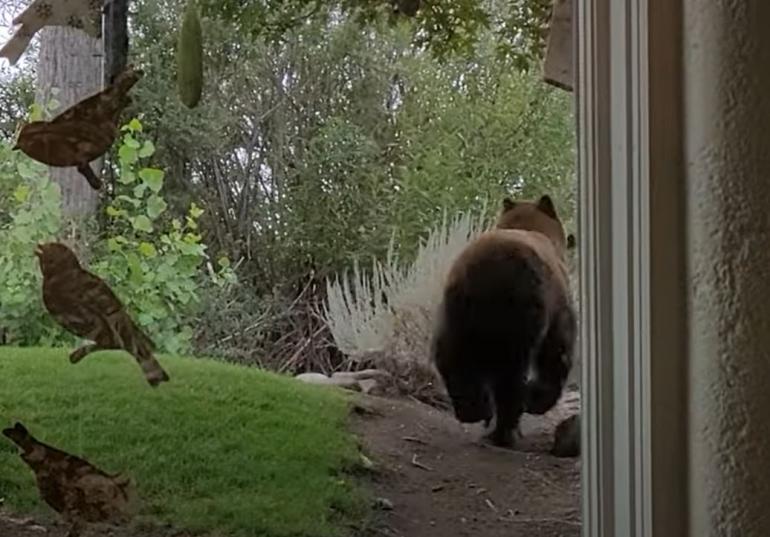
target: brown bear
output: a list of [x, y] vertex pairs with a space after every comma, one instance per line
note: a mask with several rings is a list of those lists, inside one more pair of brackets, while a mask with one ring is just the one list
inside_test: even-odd
[[[576, 317], [569, 292], [565, 253], [568, 241], [551, 199], [547, 194], [536, 202], [514, 201], [506, 198], [494, 229], [484, 232], [464, 249], [452, 265], [446, 282], [431, 346], [431, 357], [447, 389], [457, 420], [466, 423], [484, 421], [488, 426], [494, 414], [496, 424], [487, 437], [496, 446], [510, 446], [522, 412], [541, 414], [552, 408], [560, 397], [571, 366], [576, 336]], [[570, 237], [570, 248], [575, 239]]]

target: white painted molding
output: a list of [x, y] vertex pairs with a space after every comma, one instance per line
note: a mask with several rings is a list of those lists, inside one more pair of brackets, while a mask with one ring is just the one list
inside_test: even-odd
[[687, 536], [686, 318], [684, 184], [682, 169], [681, 86], [681, 6], [669, 0], [582, 0], [577, 3], [576, 89], [579, 148], [579, 231], [581, 267], [581, 355], [583, 359], [583, 535], [587, 537], [683, 537]]

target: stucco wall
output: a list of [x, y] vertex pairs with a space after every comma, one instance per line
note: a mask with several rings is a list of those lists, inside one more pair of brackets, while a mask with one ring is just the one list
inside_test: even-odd
[[688, 191], [690, 310], [691, 456], [690, 479], [692, 536], [770, 537], [770, 24], [770, 0], [685, 0], [684, 18], [686, 167]]

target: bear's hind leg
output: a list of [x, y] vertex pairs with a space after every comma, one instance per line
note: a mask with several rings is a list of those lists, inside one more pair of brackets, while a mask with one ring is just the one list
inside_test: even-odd
[[495, 427], [490, 433], [486, 435], [486, 439], [496, 446], [514, 448], [514, 433], [518, 428], [520, 418], [523, 411], [523, 402], [522, 383], [519, 376], [512, 374], [502, 375], [495, 380], [492, 387], [495, 410]]

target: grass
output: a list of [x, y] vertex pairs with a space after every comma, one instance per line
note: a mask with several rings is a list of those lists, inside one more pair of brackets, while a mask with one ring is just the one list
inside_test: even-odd
[[[345, 474], [358, 460], [355, 439], [346, 431], [347, 401], [343, 394], [256, 370], [211, 361], [162, 356], [158, 357], [172, 379], [155, 390], [146, 384], [135, 361], [122, 352], [96, 352], [77, 365], [70, 365], [64, 349], [0, 347], [0, 427], [21, 420], [39, 440], [84, 457], [107, 472], [125, 472], [135, 480], [140, 501], [139, 519], [171, 524], [178, 528], [230, 537], [281, 536], [323, 537], [343, 534], [364, 515], [364, 492]], [[0, 435], [0, 496], [13, 511], [32, 514], [49, 511], [39, 500], [31, 471], [19, 459], [15, 447]]]

